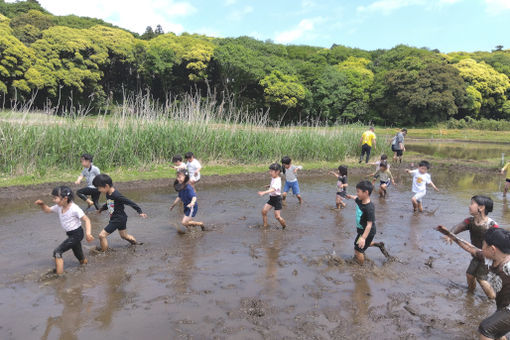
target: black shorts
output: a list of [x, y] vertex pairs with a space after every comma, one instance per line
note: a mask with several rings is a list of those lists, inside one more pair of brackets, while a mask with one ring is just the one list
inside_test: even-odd
[[507, 177], [506, 182], [509, 182], [510, 184], [510, 178], [509, 180]]
[[58, 247], [54, 249], [53, 253], [53, 257], [58, 258], [62, 258], [62, 254], [71, 248], [76, 258], [81, 261], [85, 259], [82, 248], [81, 242], [84, 237], [84, 233], [82, 227], [77, 228], [77, 229], [67, 232], [66, 233], [68, 237], [66, 240], [61, 243]]
[[347, 193], [345, 192], [347, 191], [340, 191], [342, 192], [338, 192], [335, 194], [343, 198], [346, 198]]
[[395, 146], [393, 144], [392, 147], [392, 151], [397, 153], [395, 154], [399, 157], [401, 157], [403, 154], [403, 150], [397, 150]]
[[357, 235], [354, 241], [354, 246], [355, 250], [361, 253], [364, 253], [367, 248], [371, 246], [370, 245], [375, 237], [376, 231], [375, 227], [372, 227], [365, 241], [365, 245], [364, 248], [360, 248], [357, 243], [357, 242], [359, 238], [363, 234], [364, 230], [357, 228]]
[[475, 257], [473, 257], [466, 271], [466, 273], [471, 275], [480, 280], [487, 280], [488, 274], [488, 266], [486, 265], [484, 260], [481, 260]]
[[505, 308], [498, 310], [487, 318], [482, 321], [479, 326], [479, 333], [486, 337], [493, 339], [501, 338], [509, 332], [510, 332], [510, 311]]
[[381, 185], [385, 184], [388, 188], [390, 186], [391, 182], [391, 180], [385, 181], [380, 180], [380, 185]]
[[274, 207], [275, 210], [282, 210], [282, 199], [280, 195], [276, 196], [271, 196], [269, 197], [269, 201], [266, 203]]
[[127, 219], [123, 221], [110, 221], [109, 223], [104, 229], [108, 234], [112, 234], [115, 230], [119, 230], [119, 231], [128, 229], [127, 228]]

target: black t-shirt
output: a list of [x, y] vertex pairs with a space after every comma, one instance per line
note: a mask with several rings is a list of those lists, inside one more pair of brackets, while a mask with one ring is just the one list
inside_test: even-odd
[[375, 231], [375, 205], [371, 202], [364, 204], [362, 202], [359, 198], [355, 198], [356, 206], [356, 219], [357, 227], [359, 231], [364, 231], [367, 225], [367, 222], [371, 221], [372, 223], [371, 232]]
[[337, 182], [337, 188], [338, 192], [346, 192], [346, 188], [340, 185], [347, 184], [347, 176], [345, 175], [342, 176], [339, 176]]
[[127, 219], [127, 216], [124, 210], [124, 205], [130, 206], [140, 214], [142, 213], [142, 209], [135, 203], [122, 195], [117, 189], [111, 195], [107, 194], [106, 195], [107, 202], [103, 205], [100, 211], [108, 210], [110, 214], [110, 221], [122, 221]]

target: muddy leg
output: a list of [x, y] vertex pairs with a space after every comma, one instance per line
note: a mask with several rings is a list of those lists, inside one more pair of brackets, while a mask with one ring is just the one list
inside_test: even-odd
[[415, 198], [413, 197], [411, 201], [412, 201], [413, 209], [414, 212], [416, 212], [418, 208], [419, 205]]
[[479, 280], [477, 279], [478, 282], [481, 287], [489, 299], [495, 299], [496, 295], [493, 288], [492, 287], [488, 281], [484, 280]]
[[110, 234], [104, 230], [102, 230], [99, 235], [100, 244], [101, 248], [102, 251], [106, 251], [108, 248], [107, 236]]
[[62, 258], [55, 257], [55, 264], [56, 268], [55, 273], [59, 275], [63, 274], [64, 272], [64, 262]]
[[355, 260], [356, 260], [358, 264], [363, 265], [364, 263], [365, 258], [364, 254], [359, 252], [356, 249], [355, 251]]
[[378, 247], [383, 255], [387, 258], [391, 258], [391, 257], [387, 251], [385, 247], [385, 246], [384, 242], [372, 242], [370, 246], [373, 247]]
[[127, 241], [133, 245], [136, 245], [137, 243], [136, 239], [131, 235], [127, 233], [127, 230], [119, 230], [119, 235], [120, 233], [121, 238]]
[[470, 293], [474, 293], [476, 286], [476, 280], [474, 276], [470, 274], [466, 273], [466, 277], [468, 286], [468, 290]]
[[419, 212], [423, 212], [423, 207], [422, 202], [418, 202], [418, 208]]
[[282, 195], [282, 200], [285, 201], [287, 196], [287, 192], [283, 192]]
[[297, 197], [300, 204], [304, 203], [303, 202], [303, 200], [300, 194], [298, 194]]
[[274, 215], [275, 213], [275, 218], [279, 221], [283, 229], [287, 228], [286, 227], [286, 223], [285, 220], [281, 217], [280, 212], [280, 210], [275, 210]]
[[263, 208], [261, 212], [262, 213], [263, 221], [263, 225], [264, 227], [268, 227], [268, 219], [267, 214], [272, 207], [272, 206], [266, 203]]
[[203, 232], [205, 229], [204, 224], [203, 222], [193, 221], [189, 221], [188, 224], [190, 226], [196, 226], [200, 227]]
[[505, 184], [504, 191], [503, 195], [506, 196], [510, 186], [510, 182], [506, 182], [505, 180]]

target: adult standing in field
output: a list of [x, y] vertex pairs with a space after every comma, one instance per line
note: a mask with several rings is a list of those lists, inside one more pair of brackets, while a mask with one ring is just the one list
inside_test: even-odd
[[402, 127], [401, 131], [396, 134], [392, 141], [392, 143], [391, 147], [393, 152], [394, 152], [393, 161], [397, 163], [397, 158], [401, 164], [402, 161], [403, 155], [403, 153], [405, 150], [404, 139], [407, 134], [407, 129]]
[[368, 163], [370, 156], [372, 145], [375, 149], [376, 145], [376, 136], [374, 132], [375, 130], [373, 126], [370, 126], [370, 128], [362, 134], [360, 141], [361, 145], [362, 145], [360, 158], [359, 163], [361, 163], [363, 159], [363, 157], [366, 153], [366, 158], [365, 162]]

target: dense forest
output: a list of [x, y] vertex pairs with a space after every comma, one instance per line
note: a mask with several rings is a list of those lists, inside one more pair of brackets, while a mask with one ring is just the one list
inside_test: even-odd
[[309, 46], [276, 44], [271, 41], [260, 41], [249, 37], [227, 38], [214, 38], [201, 35], [165, 33], [159, 25], [154, 31], [150, 26], [142, 36], [97, 19], [74, 16], [54, 16], [33, 0], [10, 3], [0, 0], [0, 103], [5, 109], [29, 102], [34, 109], [53, 108], [60, 112], [76, 107], [89, 107], [91, 113], [122, 101], [127, 94], [144, 93], [161, 102], [192, 91], [206, 96], [212, 93], [230, 98], [238, 104], [251, 109], [268, 108], [273, 119], [291, 123], [319, 121], [326, 123], [370, 121], [380, 124], [420, 125], [444, 121], [450, 118], [469, 118], [510, 119], [510, 51], [498, 46], [491, 52], [457, 52], [445, 54], [437, 50], [400, 45], [390, 49], [369, 51], [337, 45], [326, 48]]

